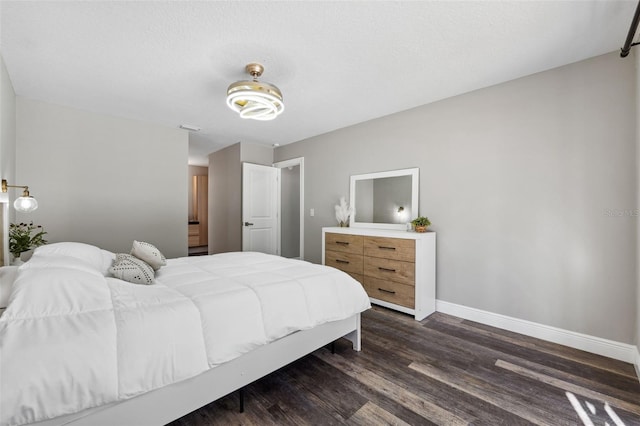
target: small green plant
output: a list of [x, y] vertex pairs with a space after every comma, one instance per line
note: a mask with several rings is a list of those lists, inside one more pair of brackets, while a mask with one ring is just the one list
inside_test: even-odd
[[427, 217], [420, 216], [410, 222], [415, 226], [425, 226], [427, 227], [431, 225], [431, 223]]
[[24, 252], [43, 245], [47, 243], [43, 236], [48, 233], [39, 225], [34, 225], [32, 221], [28, 224], [24, 223], [17, 224], [11, 223], [9, 227], [9, 250], [14, 257], [17, 258]]

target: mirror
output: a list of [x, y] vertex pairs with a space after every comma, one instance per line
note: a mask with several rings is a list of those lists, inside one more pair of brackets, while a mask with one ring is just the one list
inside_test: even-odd
[[350, 226], [361, 227], [396, 229], [406, 230], [406, 223], [418, 216], [418, 194], [419, 172], [417, 168], [389, 171], [351, 176], [350, 189], [350, 200], [355, 209], [355, 213], [350, 219]]

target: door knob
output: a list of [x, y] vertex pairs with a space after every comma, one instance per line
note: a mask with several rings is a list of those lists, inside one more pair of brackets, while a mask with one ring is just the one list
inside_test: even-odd
[[255, 224], [248, 222], [244, 222], [244, 226], [251, 226]]

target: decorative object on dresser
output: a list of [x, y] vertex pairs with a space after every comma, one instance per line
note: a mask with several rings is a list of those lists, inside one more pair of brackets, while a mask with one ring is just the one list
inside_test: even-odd
[[416, 233], [404, 231], [358, 228], [324, 227], [322, 231], [323, 235], [322, 263], [344, 271], [362, 284], [373, 303], [413, 315], [416, 320], [422, 320], [435, 311], [436, 287], [435, 262], [436, 236], [435, 232]]
[[411, 221], [412, 225], [414, 226], [415, 232], [424, 233], [431, 224], [431, 223], [428, 218], [423, 216], [420, 216], [415, 219]]
[[350, 218], [355, 212], [354, 208], [348, 204], [344, 196], [339, 199], [339, 204], [335, 206], [336, 219], [340, 227], [348, 227]]

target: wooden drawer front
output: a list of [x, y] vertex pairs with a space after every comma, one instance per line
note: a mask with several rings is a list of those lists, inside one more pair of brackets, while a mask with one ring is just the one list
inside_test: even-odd
[[369, 256], [411, 262], [415, 262], [415, 241], [411, 239], [392, 238], [382, 237], [365, 237], [364, 242], [364, 255]]
[[362, 255], [363, 251], [363, 236], [346, 234], [326, 233], [325, 236], [325, 250], [330, 250], [340, 252], [359, 254]]
[[363, 256], [358, 254], [344, 253], [336, 252], [327, 250], [325, 253], [325, 265], [333, 267], [349, 273], [362, 274], [363, 272]]
[[196, 247], [200, 245], [200, 237], [197, 235], [193, 236], [189, 236], [188, 239], [188, 246], [191, 247]]
[[364, 257], [364, 272], [365, 276], [402, 283], [409, 285], [415, 285], [415, 264], [410, 262], [405, 262], [401, 261], [370, 257]]
[[364, 287], [369, 297], [375, 298], [381, 300], [403, 306], [411, 309], [415, 309], [415, 288], [412, 286], [366, 276], [364, 278]]
[[199, 231], [200, 227], [199, 224], [189, 224], [188, 229], [188, 235], [190, 236], [199, 235]]

